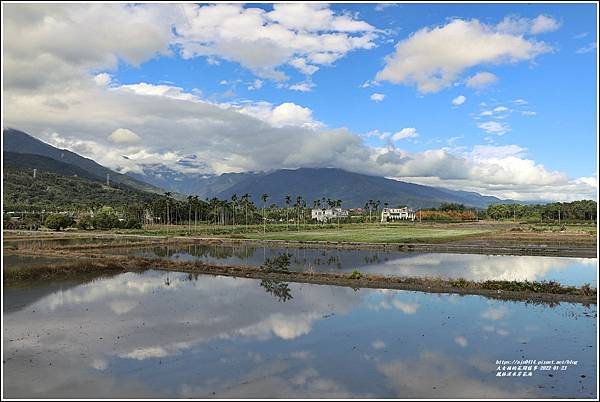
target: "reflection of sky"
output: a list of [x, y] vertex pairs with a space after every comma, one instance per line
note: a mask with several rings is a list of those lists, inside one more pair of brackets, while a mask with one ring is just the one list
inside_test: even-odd
[[[133, 396], [175, 397], [445, 397], [589, 397], [595, 394], [595, 347], [595, 321], [596, 307], [565, 304], [553, 308], [522, 303], [493, 301], [476, 296], [458, 296], [384, 290], [358, 290], [329, 286], [290, 284], [292, 299], [282, 304], [254, 280], [203, 276], [193, 279], [186, 274], [149, 271], [142, 274], [128, 273], [50, 292], [15, 289], [5, 290], [5, 304], [18, 300], [21, 307], [4, 312], [4, 383], [6, 396], [60, 397], [65, 396], [106, 397]], [[498, 380], [494, 378], [495, 360], [521, 358], [580, 360], [580, 365], [556, 376]]]
[[408, 253], [385, 251], [314, 249], [259, 248], [244, 246], [237, 247], [214, 245], [186, 245], [175, 247], [163, 247], [140, 250], [112, 250], [108, 253], [134, 253], [140, 255], [152, 255], [165, 256], [184, 261], [196, 259], [219, 264], [243, 264], [259, 265], [267, 258], [276, 256], [284, 252], [292, 254], [292, 269], [323, 271], [352, 271], [357, 269], [363, 272], [402, 276], [420, 276], [450, 278], [462, 278], [470, 280], [527, 280], [531, 281], [550, 280], [558, 281], [566, 285], [581, 285], [588, 282], [596, 287], [597, 259], [558, 257], [489, 255], [432, 253]]

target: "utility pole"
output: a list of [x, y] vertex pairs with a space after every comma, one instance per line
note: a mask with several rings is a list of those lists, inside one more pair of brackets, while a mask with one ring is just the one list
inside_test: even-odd
[[35, 167], [33, 170], [33, 178], [35, 179], [37, 175], [37, 170]]
[[561, 223], [561, 211], [559, 208], [558, 213], [558, 222], [560, 226]]
[[110, 186], [110, 175], [108, 172], [106, 175], [106, 185], [109, 186]]

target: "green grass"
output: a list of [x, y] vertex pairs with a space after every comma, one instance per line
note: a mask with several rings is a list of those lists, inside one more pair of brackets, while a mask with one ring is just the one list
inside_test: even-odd
[[360, 225], [356, 227], [349, 226], [333, 229], [302, 231], [290, 231], [259, 233], [248, 233], [243, 236], [248, 239], [269, 240], [314, 241], [351, 242], [384, 243], [415, 242], [443, 241], [467, 236], [488, 233], [490, 231], [467, 228], [462, 229], [411, 227], [403, 225], [375, 226]]

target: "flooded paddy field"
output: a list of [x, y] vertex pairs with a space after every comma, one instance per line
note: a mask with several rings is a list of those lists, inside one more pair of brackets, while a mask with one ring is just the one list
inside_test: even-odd
[[[478, 296], [465, 296], [389, 290], [363, 289], [219, 277], [150, 270], [140, 273], [127, 273], [79, 282], [35, 284], [4, 288], [4, 337], [3, 374], [5, 397], [216, 397], [288, 397], [517, 398], [596, 398], [596, 305], [562, 303], [553, 305], [491, 300]], [[534, 360], [531, 371], [521, 368], [521, 376], [496, 376], [508, 367], [500, 361]], [[544, 360], [562, 364], [545, 364]]]
[[[147, 262], [141, 269], [82, 273], [41, 280], [21, 280], [4, 287], [3, 375], [5, 398], [79, 397], [226, 398], [328, 398], [359, 397], [382, 398], [596, 398], [597, 305], [593, 302], [519, 301], [455, 293], [366, 288], [283, 281], [276, 278], [255, 279], [177, 271], [182, 264], [199, 262], [216, 266], [260, 266], [267, 260], [289, 253], [291, 271], [341, 273], [345, 279], [352, 272], [396, 277], [461, 278], [472, 281], [555, 281], [566, 286], [596, 285], [597, 258], [582, 258], [410, 252], [395, 250], [271, 247], [243, 244], [177, 243], [173, 241], [143, 245], [141, 239], [97, 239], [47, 243], [21, 242], [5, 250], [4, 269], [57, 266], [86, 255]], [[167, 261], [175, 263], [165, 272]]]
[[179, 261], [200, 261], [211, 264], [224, 265], [236, 265], [240, 264], [259, 266], [268, 258], [273, 258], [284, 253], [291, 254], [290, 269], [300, 271], [331, 272], [350, 272], [357, 270], [363, 273], [409, 277], [432, 277], [448, 279], [460, 278], [473, 281], [494, 280], [542, 281], [553, 280], [565, 285], [581, 286], [587, 282], [596, 288], [597, 258], [591, 258], [465, 254], [408, 252], [384, 250], [368, 250], [268, 247], [255, 246], [248, 244], [236, 245], [214, 244], [171, 244], [173, 245], [147, 247], [104, 249], [105, 254], [157, 258], [167, 258]]

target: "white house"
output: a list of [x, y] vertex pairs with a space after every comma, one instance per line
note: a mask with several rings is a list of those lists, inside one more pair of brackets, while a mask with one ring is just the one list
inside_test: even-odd
[[333, 219], [342, 218], [346, 218], [349, 216], [348, 211], [341, 208], [336, 208], [322, 209], [312, 209], [311, 214], [311, 219], [316, 220], [319, 222], [326, 222]]
[[411, 208], [406, 207], [402, 208], [383, 208], [381, 215], [381, 222], [384, 223], [389, 221], [398, 220], [410, 220], [414, 221], [416, 216], [415, 211]]

